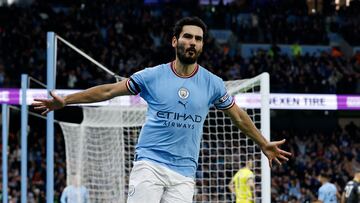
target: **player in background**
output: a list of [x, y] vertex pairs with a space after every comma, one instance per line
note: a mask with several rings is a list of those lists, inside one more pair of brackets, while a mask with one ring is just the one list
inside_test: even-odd
[[254, 159], [248, 159], [246, 162], [245, 166], [238, 171], [233, 177], [228, 186], [229, 190], [236, 196], [236, 203], [254, 203], [254, 199], [255, 199], [254, 195], [255, 183], [254, 179], [255, 179], [254, 173], [252, 172], [254, 163]]
[[346, 185], [342, 194], [341, 203], [359, 203], [360, 201], [360, 168], [356, 168], [355, 171], [354, 178], [346, 184]]
[[135, 152], [135, 161], [130, 175], [128, 197], [127, 203], [157, 203], [161, 202], [182, 203], [192, 203], [195, 185], [194, 179], [198, 163], [203, 126], [206, 117], [211, 106], [224, 111], [231, 119], [234, 125], [255, 142], [267, 157], [271, 168], [273, 160], [279, 164], [287, 160], [291, 154], [279, 148], [280, 145], [285, 144], [285, 140], [271, 142], [265, 139], [256, 127], [246, 112], [236, 105], [232, 96], [227, 93], [223, 80], [196, 63], [198, 58], [202, 52], [207, 29], [203, 21], [196, 17], [185, 17], [176, 23], [173, 30], [173, 37], [171, 42], [176, 54], [175, 61], [142, 70], [133, 74], [130, 78], [117, 83], [101, 85], [73, 94], [68, 95], [63, 98], [51, 92], [52, 99], [35, 99], [33, 106], [45, 114], [50, 111], [62, 108], [69, 104], [90, 103], [107, 100], [118, 96], [139, 94], [148, 103], [148, 109], [146, 121], [140, 133]]
[[71, 181], [72, 181], [71, 185], [66, 186], [63, 191], [60, 199], [60, 203], [90, 203], [89, 198], [89, 194], [87, 188], [81, 184], [80, 176], [79, 175], [75, 175]]
[[318, 175], [318, 180], [321, 184], [321, 186], [318, 191], [318, 200], [314, 202], [317, 203], [337, 203], [338, 201], [338, 197], [340, 197], [340, 196], [335, 185], [334, 184], [329, 182], [329, 175], [323, 172]]

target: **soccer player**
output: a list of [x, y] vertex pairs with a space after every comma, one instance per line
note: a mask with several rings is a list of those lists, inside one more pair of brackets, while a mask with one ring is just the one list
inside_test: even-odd
[[72, 184], [67, 186], [64, 190], [62, 194], [60, 199], [60, 203], [90, 203], [89, 198], [89, 194], [85, 186], [81, 185], [80, 182], [80, 176], [76, 174], [72, 180]]
[[319, 203], [338, 203], [337, 198], [339, 195], [339, 194], [335, 185], [334, 184], [329, 182], [329, 175], [323, 172], [318, 175], [318, 181], [323, 185], [319, 188], [318, 193], [318, 200], [314, 202]]
[[50, 111], [62, 108], [69, 104], [87, 103], [103, 101], [119, 96], [139, 94], [148, 103], [148, 109], [146, 121], [141, 131], [136, 147], [135, 162], [130, 175], [128, 197], [128, 203], [138, 203], [142, 202], [153, 203], [165, 202], [178, 203], [192, 202], [195, 184], [194, 180], [198, 162], [203, 125], [209, 109], [213, 105], [218, 109], [223, 110], [232, 120], [235, 126], [256, 142], [267, 157], [271, 167], [273, 160], [279, 164], [287, 160], [291, 154], [279, 148], [280, 144], [285, 144], [285, 140], [271, 142], [265, 139], [256, 127], [246, 112], [236, 105], [232, 96], [227, 93], [222, 79], [216, 76], [197, 63], [197, 59], [202, 52], [207, 28], [203, 21], [196, 17], [185, 17], [177, 22], [174, 27], [173, 37], [171, 42], [177, 56], [174, 61], [150, 68], [146, 68], [134, 74], [129, 78], [117, 83], [100, 85], [63, 98], [51, 92], [52, 99], [35, 99], [34, 105], [35, 109], [42, 110], [44, 115]]
[[254, 201], [253, 193], [255, 188], [254, 178], [254, 173], [252, 172], [253, 164], [254, 159], [247, 159], [245, 167], [241, 168], [233, 177], [228, 186], [229, 190], [233, 193], [235, 193], [236, 199], [236, 203], [253, 203]]
[[349, 181], [346, 185], [344, 191], [342, 195], [341, 203], [359, 203], [360, 201], [360, 168], [356, 169], [355, 170], [355, 174], [353, 180]]

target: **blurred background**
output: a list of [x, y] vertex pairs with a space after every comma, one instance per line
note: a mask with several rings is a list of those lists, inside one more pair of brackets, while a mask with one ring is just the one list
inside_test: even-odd
[[[184, 16], [199, 16], [208, 26], [209, 32], [199, 64], [226, 80], [243, 79], [253, 77], [263, 72], [270, 73], [271, 93], [299, 93], [360, 95], [360, 0], [174, 0], [81, 0], [77, 1], [63, 0], [0, 0], [0, 88], [20, 88], [21, 73], [26, 73], [46, 83], [46, 31], [53, 31], [65, 38], [119, 75], [127, 77], [141, 69], [161, 63], [166, 63], [174, 59], [174, 53], [171, 44], [171, 31], [175, 21]], [[272, 169], [272, 202], [311, 202], [317, 198], [317, 192], [320, 185], [315, 176], [320, 172], [326, 172], [341, 193], [347, 181], [352, 179], [355, 169], [360, 167], [360, 112], [355, 110], [271, 110], [271, 139], [288, 139], [285, 148], [293, 153], [293, 157], [287, 164]], [[58, 46], [57, 77], [56, 89], [82, 89], [103, 83], [114, 82], [113, 78], [91, 65], [65, 46]], [[28, 202], [45, 202], [45, 182], [46, 174], [45, 125], [35, 121], [30, 121], [28, 153]], [[9, 188], [10, 202], [20, 202], [20, 132], [19, 113], [13, 112], [9, 135]], [[59, 196], [66, 185], [65, 156], [64, 138], [58, 128], [55, 137], [55, 202], [59, 202]], [[79, 108], [69, 107], [56, 113], [56, 119], [71, 122], [81, 122], [82, 116]], [[220, 202], [220, 200], [207, 200], [211, 202]]]

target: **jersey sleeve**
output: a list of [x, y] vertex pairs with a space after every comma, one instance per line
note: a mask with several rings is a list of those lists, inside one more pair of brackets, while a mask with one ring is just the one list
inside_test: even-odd
[[346, 187], [349, 191], [346, 190], [346, 194], [347, 194], [349, 195], [345, 198], [347, 198], [347, 202], [357, 202], [359, 200], [360, 196], [360, 185], [356, 184], [351, 184], [350, 188], [349, 186], [348, 188], [349, 183]]
[[248, 176], [248, 179], [255, 179], [255, 176], [253, 172], [250, 172]]
[[85, 198], [84, 202], [86, 203], [90, 203], [89, 192], [84, 186], [85, 190]]
[[324, 201], [325, 197], [325, 195], [326, 195], [324, 190], [321, 188], [320, 188], [318, 192], [318, 200]]
[[225, 110], [231, 108], [234, 104], [235, 103], [234, 98], [230, 95], [229, 95], [227, 91], [224, 83], [222, 79], [218, 78], [215, 81], [215, 85], [214, 90], [215, 88], [215, 93], [213, 102], [212, 102], [217, 109], [221, 110]]
[[66, 187], [63, 191], [61, 195], [60, 202], [61, 203], [67, 203], [67, 199], [68, 187]]
[[144, 69], [135, 73], [128, 79], [126, 84], [128, 89], [132, 94], [136, 95], [140, 93], [142, 93], [146, 91], [146, 84], [148, 79], [151, 74], [151, 72], [148, 67], [147, 69]]

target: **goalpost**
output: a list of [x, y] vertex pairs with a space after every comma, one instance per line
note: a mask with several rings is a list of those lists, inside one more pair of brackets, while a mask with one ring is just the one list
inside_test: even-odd
[[[134, 157], [134, 150], [141, 127], [145, 123], [146, 106], [142, 103], [125, 106], [83, 107], [84, 119], [81, 124], [65, 123], [60, 124], [65, 138], [67, 173], [67, 183], [76, 175], [80, 175], [82, 184], [89, 189], [91, 202], [102, 202], [121, 203], [126, 201], [128, 180]], [[270, 178], [270, 170], [267, 159], [253, 142], [232, 125], [230, 119], [221, 111], [211, 108], [205, 122], [198, 169], [196, 175], [196, 188], [193, 202], [230, 202], [234, 200], [234, 196], [228, 191], [227, 186], [235, 173], [245, 164], [247, 157], [252, 157], [255, 161], [254, 167], [255, 181], [254, 202], [271, 203]], [[269, 76], [266, 72], [256, 77], [245, 80], [226, 81], [226, 85], [229, 93], [237, 98], [243, 93], [258, 95], [255, 99], [261, 100], [261, 106], [245, 107], [249, 115], [266, 138], [270, 141], [269, 90]]]

